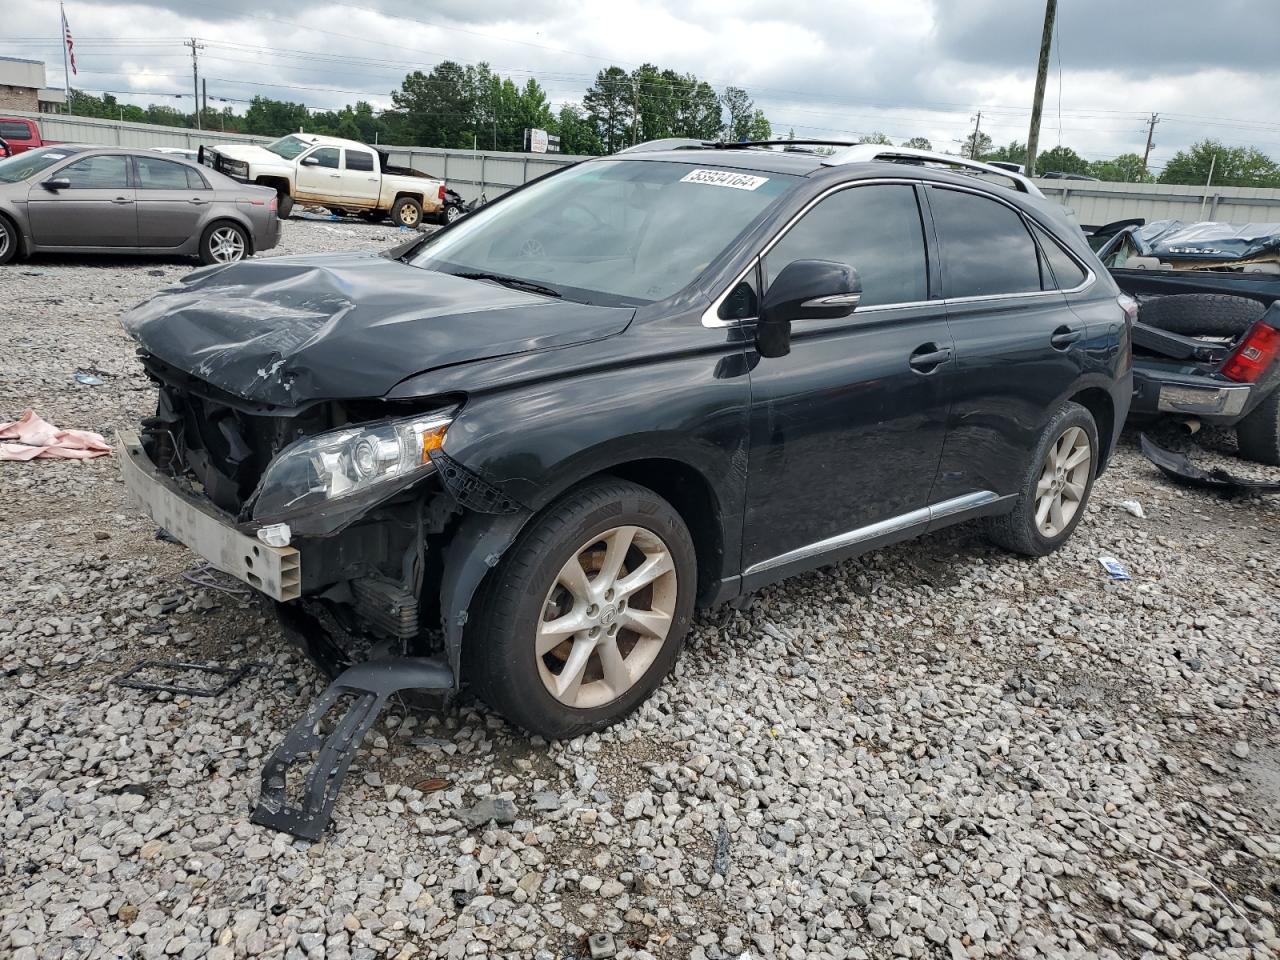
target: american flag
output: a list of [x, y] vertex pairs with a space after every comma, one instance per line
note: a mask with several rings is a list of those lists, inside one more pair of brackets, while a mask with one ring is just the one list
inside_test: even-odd
[[74, 41], [66, 17], [64, 9], [61, 9], [63, 33], [69, 57], [69, 62], [72, 74], [78, 75], [74, 51]]

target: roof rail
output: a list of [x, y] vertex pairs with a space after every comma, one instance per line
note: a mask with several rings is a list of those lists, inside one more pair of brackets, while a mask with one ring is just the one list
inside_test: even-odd
[[802, 139], [741, 141], [737, 142], [720, 140], [701, 140], [689, 138], [666, 138], [639, 143], [618, 151], [614, 154], [636, 153], [686, 149], [713, 149], [722, 150], [745, 149], [777, 146], [790, 147], [822, 146], [835, 147], [848, 147], [854, 145], [853, 141], [844, 140]]
[[640, 143], [617, 151], [614, 155], [687, 149], [710, 149], [717, 146], [716, 142], [689, 138], [665, 138]]
[[978, 161], [938, 152], [905, 147], [898, 147], [870, 144], [860, 144], [847, 147], [824, 159], [822, 164], [831, 166], [880, 160], [893, 162], [932, 163], [971, 170], [1007, 179], [1013, 182], [1016, 189], [1029, 195], [1043, 198], [1044, 194], [1030, 179], [1018, 173]]

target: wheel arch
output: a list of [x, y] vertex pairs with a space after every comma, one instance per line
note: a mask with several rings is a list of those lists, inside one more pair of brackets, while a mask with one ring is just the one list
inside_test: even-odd
[[238, 227], [246, 234], [246, 257], [251, 256], [255, 253], [254, 232], [252, 225], [244, 218], [230, 213], [220, 212], [210, 217], [203, 225], [199, 233], [199, 243], [203, 246], [205, 236], [218, 225], [228, 223]]
[[1087, 387], [1069, 396], [1068, 400], [1077, 403], [1089, 411], [1093, 418], [1097, 427], [1100, 449], [1097, 473], [1101, 473], [1107, 464], [1113, 451], [1116, 422], [1114, 402], [1110, 394], [1102, 387]]
[[13, 261], [21, 259], [29, 254], [29, 244], [17, 216], [9, 210], [0, 207], [0, 217], [13, 229], [17, 248]]
[[425, 193], [421, 192], [415, 192], [411, 190], [399, 190], [393, 195], [392, 202], [393, 206], [398, 201], [405, 198], [414, 200], [421, 206], [425, 205]]

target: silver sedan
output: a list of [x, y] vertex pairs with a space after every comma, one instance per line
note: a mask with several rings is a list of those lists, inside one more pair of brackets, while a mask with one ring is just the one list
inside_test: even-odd
[[143, 149], [134, 150], [60, 145], [30, 151], [0, 161], [0, 265], [36, 252], [157, 254], [198, 256], [204, 264], [230, 263], [277, 245], [280, 233], [275, 190], [241, 183], [209, 169]]

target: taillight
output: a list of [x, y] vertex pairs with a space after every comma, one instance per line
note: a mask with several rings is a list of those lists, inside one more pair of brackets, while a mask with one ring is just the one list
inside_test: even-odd
[[1280, 354], [1280, 331], [1263, 320], [1259, 320], [1252, 325], [1244, 337], [1230, 353], [1220, 370], [1221, 374], [1231, 380], [1244, 383], [1255, 383], [1265, 374]]
[[446, 198], [446, 188], [444, 184], [441, 184], [438, 191], [438, 199], [443, 202]]
[[269, 208], [270, 212], [274, 214], [278, 213], [278, 196], [274, 195], [273, 196], [269, 203]]

